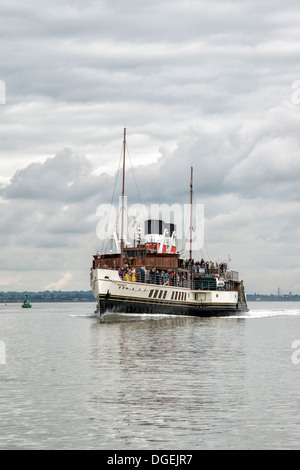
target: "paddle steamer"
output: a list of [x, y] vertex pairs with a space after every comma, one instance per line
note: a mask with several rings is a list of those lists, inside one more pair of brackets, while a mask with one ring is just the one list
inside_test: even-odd
[[[131, 248], [125, 243], [123, 231], [124, 221], [125, 156], [126, 142], [126, 129], [124, 129], [123, 152], [123, 171], [121, 225], [119, 249], [114, 253], [96, 253], [93, 257], [93, 262], [90, 274], [90, 283], [97, 305], [96, 311], [101, 317], [108, 312], [118, 312], [128, 314], [163, 314], [201, 316], [201, 317], [231, 315], [239, 312], [248, 310], [246, 296], [243, 282], [239, 278], [239, 273], [228, 268], [226, 262], [215, 264], [195, 261], [192, 256], [192, 233], [190, 239], [190, 256], [188, 260], [183, 259], [176, 247], [175, 225], [160, 219], [150, 219], [145, 221], [144, 230], [144, 240], [140, 236]], [[191, 169], [190, 194], [192, 209], [193, 191], [193, 169]]]

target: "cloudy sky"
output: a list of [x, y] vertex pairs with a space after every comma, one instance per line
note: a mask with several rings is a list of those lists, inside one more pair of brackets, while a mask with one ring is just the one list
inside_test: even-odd
[[[2, 0], [0, 7], [1, 20], [0, 115], [0, 290], [88, 290], [92, 254], [101, 246], [96, 232], [99, 221], [99, 207], [111, 200], [122, 148], [123, 128], [127, 127], [127, 141], [131, 163], [128, 167], [127, 190], [130, 202], [180, 204], [188, 203], [190, 165], [194, 166], [195, 201], [205, 207], [205, 234], [204, 257], [214, 260], [231, 258], [231, 267], [239, 271], [249, 293], [276, 293], [279, 286], [283, 293], [300, 293], [299, 206], [300, 184], [300, 6], [297, 0], [243, 0], [153, 0], [149, 2], [138, 0], [46, 0]], [[139, 190], [134, 197], [135, 181]]]

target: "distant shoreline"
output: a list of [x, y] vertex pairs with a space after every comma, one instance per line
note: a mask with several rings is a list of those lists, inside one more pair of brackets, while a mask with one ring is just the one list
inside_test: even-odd
[[70, 302], [94, 302], [95, 300], [94, 296], [91, 290], [89, 291], [57, 291], [29, 292], [31, 291], [17, 292], [12, 291], [10, 292], [0, 292], [0, 304], [7, 303], [23, 302], [26, 295], [28, 295], [30, 302]]
[[272, 295], [256, 294], [247, 294], [247, 300], [250, 301], [258, 301], [256, 302], [263, 301], [278, 301], [300, 301], [300, 295], [286, 294], [288, 295], [276, 295], [270, 294]]
[[[26, 294], [28, 296], [31, 302], [94, 302], [95, 300], [94, 296], [91, 290], [89, 291], [51, 291], [29, 292], [31, 291], [17, 292], [13, 291], [7, 292], [0, 292], [0, 304], [7, 303], [23, 302]], [[294, 295], [290, 294], [286, 295], [279, 295], [251, 294], [247, 294], [247, 299], [249, 302], [272, 301], [300, 301], [300, 295]]]

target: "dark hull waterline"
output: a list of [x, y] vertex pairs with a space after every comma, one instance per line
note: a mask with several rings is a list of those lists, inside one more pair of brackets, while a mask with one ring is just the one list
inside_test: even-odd
[[99, 296], [97, 307], [97, 313], [102, 315], [108, 312], [113, 313], [136, 314], [159, 314], [188, 316], [205, 317], [210, 317], [234, 315], [240, 314], [242, 312], [247, 312], [248, 310], [247, 306], [242, 304], [230, 305], [216, 305], [212, 304], [208, 305], [203, 304], [195, 306], [184, 303], [174, 303], [150, 302], [146, 300], [145, 301], [120, 298], [105, 298], [105, 296]]

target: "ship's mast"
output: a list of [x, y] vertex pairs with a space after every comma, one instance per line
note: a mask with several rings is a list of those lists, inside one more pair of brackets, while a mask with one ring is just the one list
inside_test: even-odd
[[125, 180], [125, 159], [126, 139], [126, 128], [124, 128], [123, 150], [123, 171], [122, 188], [122, 192], [121, 197], [122, 201], [121, 218], [121, 232], [120, 239], [121, 253], [120, 258], [121, 256], [120, 263], [120, 267], [122, 267], [123, 263], [123, 258], [124, 238], [124, 210]]
[[190, 252], [189, 257], [191, 261], [192, 259], [192, 246], [193, 228], [193, 165], [191, 168], [190, 193]]

